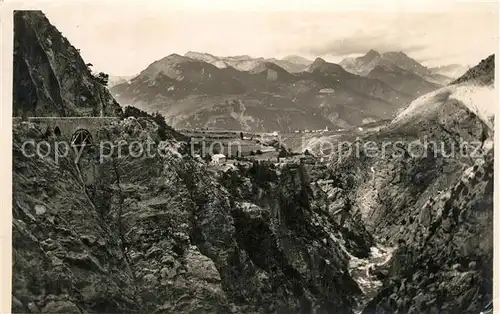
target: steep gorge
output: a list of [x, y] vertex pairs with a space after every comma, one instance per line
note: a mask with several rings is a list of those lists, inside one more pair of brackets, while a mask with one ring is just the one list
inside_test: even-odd
[[[379, 243], [397, 247], [390, 263], [378, 272], [383, 274], [384, 285], [379, 293], [368, 305], [363, 313], [478, 313], [492, 300], [493, 214], [493, 112], [486, 118], [477, 114], [494, 102], [494, 89], [490, 84], [487, 98], [481, 97], [483, 87], [466, 82], [460, 85], [454, 85], [441, 89], [411, 105], [386, 127], [374, 134], [368, 135], [363, 141], [375, 143], [379, 149], [385, 145], [386, 151], [375, 155], [367, 148], [361, 150], [359, 156], [347, 158], [333, 165], [346, 184], [356, 212], [362, 215], [366, 227]], [[463, 90], [468, 90], [467, 105], [462, 102]], [[393, 143], [401, 143], [398, 148]]]
[[[186, 144], [170, 133], [160, 142], [157, 124], [148, 118], [128, 118], [101, 128], [99, 137], [115, 143], [113, 155], [103, 156], [97, 148], [86, 148], [80, 158], [73, 153], [56, 161], [45, 150], [30, 157], [22, 151], [24, 143], [29, 140], [49, 142], [52, 154], [59, 138], [47, 134], [41, 124], [17, 121], [13, 125], [13, 270], [12, 311], [23, 313], [354, 313], [478, 313], [492, 299], [493, 161], [491, 120], [465, 104], [458, 95], [464, 90], [476, 91], [478, 87], [465, 80], [419, 99], [379, 132], [366, 135], [362, 140], [382, 143], [400, 141], [404, 144], [423, 138], [445, 145], [430, 149], [426, 158], [388, 145], [386, 156], [372, 156], [367, 150], [339, 159], [334, 155], [329, 163], [289, 164], [279, 167], [271, 163], [256, 163], [226, 172], [216, 171], [191, 155]], [[17, 29], [32, 35], [31, 40], [17, 40], [14, 109], [21, 115], [94, 115], [102, 109], [109, 114], [118, 112], [119, 106], [103, 86], [93, 81], [82, 59], [39, 12], [16, 12]], [[478, 157], [448, 153], [461, 142], [482, 143]], [[117, 151], [119, 142], [150, 144], [156, 155], [136, 157], [138, 146], [126, 145]], [[96, 175], [89, 185], [82, 178], [89, 168]], [[63, 59], [74, 52], [74, 68]], [[75, 102], [83, 94], [90, 103]], [[52, 48], [45, 45], [46, 37], [51, 38]]]

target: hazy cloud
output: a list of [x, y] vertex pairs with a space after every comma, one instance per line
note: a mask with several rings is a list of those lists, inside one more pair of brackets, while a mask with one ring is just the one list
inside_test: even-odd
[[[79, 7], [74, 4], [59, 4], [43, 9], [49, 19], [68, 39], [75, 47], [79, 48], [85, 61], [94, 64], [95, 68], [116, 75], [130, 75], [138, 73], [151, 63], [173, 53], [183, 54], [189, 51], [199, 51], [221, 56], [245, 54], [256, 57], [281, 57], [292, 54], [299, 54], [311, 59], [322, 57], [333, 62], [338, 62], [345, 57], [364, 54], [371, 48], [380, 52], [393, 51], [403, 51], [416, 60], [429, 62], [428, 67], [452, 63], [474, 64], [497, 50], [497, 7], [480, 3], [470, 4], [466, 7], [438, 8], [433, 4], [426, 11], [400, 10], [401, 0], [394, 0], [393, 8], [356, 10], [339, 10], [335, 5], [330, 9], [311, 11], [287, 11], [288, 5], [283, 5], [281, 10], [268, 10], [263, 3], [260, 10], [209, 10], [171, 10], [171, 2], [156, 2], [154, 7], [138, 2], [133, 6], [115, 2], [76, 2]], [[301, 2], [312, 8], [312, 3]]]
[[351, 37], [333, 40], [329, 42], [312, 47], [302, 47], [300, 51], [307, 54], [320, 55], [343, 56], [353, 54], [363, 54], [372, 49], [382, 52], [393, 51], [403, 51], [406, 53], [410, 53], [422, 50], [426, 47], [423, 45], [400, 41], [389, 42], [384, 36], [379, 35], [377, 36], [364, 35], [356, 37]]

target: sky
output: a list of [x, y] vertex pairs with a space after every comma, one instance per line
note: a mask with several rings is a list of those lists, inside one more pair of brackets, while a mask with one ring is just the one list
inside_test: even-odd
[[[251, 5], [236, 1], [209, 1], [161, 2], [79, 2], [56, 5], [52, 2], [39, 6], [49, 19], [75, 47], [79, 48], [85, 61], [93, 64], [95, 69], [119, 76], [136, 75], [151, 63], [173, 53], [184, 54], [189, 51], [205, 52], [220, 56], [237, 55], [248, 55], [256, 57], [282, 57], [293, 54], [311, 58], [321, 57], [332, 62], [340, 62], [343, 58], [362, 55], [372, 48], [380, 52], [391, 51], [402, 51], [429, 67], [456, 63], [466, 65], [475, 65], [482, 59], [495, 52], [498, 46], [497, 10], [495, 3], [443, 1], [432, 3], [420, 0], [420, 6], [413, 6], [410, 1], [343, 1], [328, 5], [325, 1], [281, 1], [266, 2], [255, 0]], [[209, 8], [203, 3], [211, 3]]]

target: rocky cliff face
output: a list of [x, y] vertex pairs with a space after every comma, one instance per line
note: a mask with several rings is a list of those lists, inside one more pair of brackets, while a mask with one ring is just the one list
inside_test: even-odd
[[[159, 313], [226, 312], [272, 313], [277, 311], [308, 313], [351, 313], [364, 294], [356, 280], [350, 262], [368, 257], [375, 240], [397, 247], [390, 262], [380, 269], [374, 269], [384, 281], [383, 288], [367, 306], [365, 313], [422, 312], [475, 312], [491, 299], [492, 217], [492, 155], [476, 160], [415, 159], [407, 156], [384, 162], [364, 158], [340, 172], [316, 165], [288, 165], [281, 169], [257, 164], [221, 175], [208, 171], [203, 163], [184, 153], [183, 145], [172, 139], [161, 147], [162, 156], [131, 158], [127, 147], [122, 147], [122, 156], [106, 157], [101, 164], [97, 152], [85, 151], [77, 166], [72, 155], [59, 160], [57, 164], [50, 158], [29, 158], [22, 155], [20, 149], [22, 141], [47, 139], [34, 124], [22, 123], [15, 126], [14, 156], [13, 233], [14, 252], [13, 307], [14, 312], [54, 312], [77, 313], [85, 312], [112, 313], [142, 311]], [[150, 139], [154, 152], [158, 148], [154, 123], [131, 119], [101, 130], [102, 137], [117, 143], [121, 140], [145, 143]], [[351, 215], [341, 224], [335, 214], [352, 206]], [[89, 173], [91, 168], [96, 178], [93, 184], [85, 185], [82, 174]], [[374, 182], [365, 174], [374, 166], [379, 175]], [[461, 125], [481, 125], [472, 118], [465, 118]], [[362, 215], [354, 215], [358, 208]]]
[[13, 147], [13, 215], [12, 236], [13, 248], [12, 311], [18, 313], [34, 312], [55, 313], [79, 313], [83, 309], [94, 312], [123, 312], [136, 308], [138, 303], [132, 273], [120, 244], [120, 239], [106, 223], [87, 194], [77, 167], [74, 162], [74, 156], [60, 159], [58, 164], [49, 158], [38, 158], [26, 157], [22, 152], [21, 146], [24, 141], [30, 139], [37, 141], [46, 140], [42, 132], [34, 125], [25, 123], [15, 127]]
[[442, 194], [430, 196], [426, 202], [406, 217], [405, 231], [398, 237], [401, 242], [387, 271], [387, 278], [384, 288], [368, 305], [363, 313], [393, 313], [397, 311], [405, 313], [480, 313], [492, 299], [493, 273], [493, 160], [492, 155], [487, 155], [485, 159], [468, 168]]
[[14, 16], [14, 35], [13, 112], [13, 116], [113, 116], [119, 113], [120, 107], [109, 93], [106, 87], [100, 84], [94, 77], [82, 59], [77, 49], [71, 45], [65, 37], [53, 26], [49, 22], [41, 11], [15, 11]]
[[479, 83], [488, 85], [489, 84], [493, 84], [495, 75], [495, 55], [493, 54], [484, 59], [477, 65], [473, 67], [468, 70], [461, 76], [456, 80], [451, 83], [453, 84], [457, 84], [470, 81], [474, 81]]
[[461, 85], [445, 88], [415, 101], [385, 128], [363, 139], [364, 143], [373, 142], [378, 151], [364, 147], [360, 151], [359, 156], [350, 156], [334, 163], [334, 168], [346, 185], [355, 210], [361, 214], [368, 230], [379, 242], [397, 248], [391, 260], [385, 267], [373, 270], [383, 278], [383, 288], [369, 303], [363, 313], [478, 313], [492, 300], [493, 181], [492, 116], [481, 114], [494, 99], [493, 86], [485, 87], [466, 82]]
[[[15, 126], [14, 157], [14, 202], [13, 239], [14, 247], [13, 310], [17, 312], [32, 312], [39, 308], [44, 312], [107, 312], [192, 313], [196, 312], [225, 313], [271, 313], [279, 311], [299, 313], [351, 313], [361, 291], [349, 272], [349, 255], [367, 256], [372, 239], [357, 219], [351, 218], [342, 226], [335, 220], [331, 213], [342, 206], [342, 192], [331, 185], [311, 188], [306, 169], [292, 166], [279, 172], [257, 164], [245, 174], [235, 174], [238, 182], [229, 190], [219, 183], [214, 175], [208, 172], [203, 162], [183, 153], [183, 145], [173, 140], [164, 142], [160, 149], [155, 143], [155, 125], [147, 120], [125, 120], [119, 124], [101, 130], [103, 137], [117, 144], [120, 140], [145, 142], [149, 139], [162, 156], [131, 158], [127, 147], [122, 147], [121, 157], [116, 154], [99, 162], [95, 151], [85, 151], [76, 166], [72, 155], [64, 158], [57, 164], [49, 158], [25, 157], [20, 150], [23, 141], [29, 139], [41, 140], [45, 138], [35, 125], [23, 123]], [[94, 172], [95, 182], [86, 185], [82, 174]]]

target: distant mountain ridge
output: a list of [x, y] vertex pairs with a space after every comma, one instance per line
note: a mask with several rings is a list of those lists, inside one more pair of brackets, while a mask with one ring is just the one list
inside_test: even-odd
[[434, 83], [428, 81], [411, 71], [399, 67], [393, 64], [389, 65], [377, 65], [368, 73], [367, 77], [381, 80], [396, 90], [400, 91], [407, 94], [420, 96], [437, 89], [442, 85]]
[[158, 111], [164, 114], [168, 122], [175, 127], [186, 128], [200, 127], [254, 131], [288, 131], [300, 129], [349, 128], [393, 117], [396, 112], [416, 98], [449, 84], [453, 80], [426, 67], [402, 52], [379, 52], [371, 50], [359, 58], [348, 58], [337, 64], [318, 57], [313, 61], [294, 54], [283, 59], [255, 57], [247, 55], [221, 57], [210, 54], [190, 51], [184, 55], [172, 54], [152, 63], [136, 77], [124, 83], [111, 87], [112, 94], [122, 103], [136, 106], [147, 111]]
[[110, 75], [109, 78], [108, 83], [108, 87], [110, 88], [117, 85], [128, 81], [136, 76], [137, 75], [121, 76]]
[[450, 64], [446, 65], [430, 68], [431, 71], [437, 74], [440, 74], [455, 79], [459, 77], [465, 73], [468, 69], [472, 67], [472, 66], [467, 65], [455, 64]]
[[122, 104], [132, 104], [144, 110], [161, 112], [169, 119], [169, 123], [177, 127], [210, 127], [239, 129], [260, 131], [273, 130], [289, 130], [309, 128], [317, 129], [350, 127], [374, 120], [390, 118], [395, 111], [418, 95], [401, 92], [379, 79], [360, 76], [346, 71], [339, 65], [318, 58], [307, 66], [307, 60], [293, 55], [287, 59], [302, 64], [304, 71], [297, 73], [291, 73], [275, 62], [267, 61], [263, 58], [252, 58], [248, 56], [238, 56], [221, 59], [212, 55], [191, 52], [183, 56], [174, 54], [154, 62], [129, 82], [120, 84], [110, 89]]
[[410, 70], [416, 73], [427, 74], [427, 70], [420, 64], [403, 53], [401, 52], [391, 52], [381, 53], [372, 49], [362, 56], [355, 58], [347, 58], [341, 61], [340, 65], [350, 72], [361, 75], [367, 75], [376, 65], [395, 65], [403, 69]]
[[407, 55], [403, 51], [395, 52], [393, 51], [381, 53], [371, 49], [368, 53], [363, 56], [355, 58], [347, 58], [341, 61], [340, 65], [350, 72], [360, 75], [366, 76], [377, 66], [396, 66], [405, 70], [413, 72], [429, 82], [444, 85], [450, 82], [453, 79], [432, 71]]
[[348, 75], [348, 73], [343, 67], [338, 64], [328, 62], [323, 59], [318, 57], [319, 58], [316, 58], [312, 64], [308, 66], [307, 71], [312, 73], [316, 72], [327, 73], [331, 74], [334, 73], [341, 75]]
[[183, 98], [191, 94], [204, 94], [213, 96], [227, 94], [239, 94], [245, 91], [242, 83], [229, 72], [223, 70], [209, 63], [176, 54], [172, 54], [152, 63], [137, 76], [126, 83], [119, 84], [110, 89], [116, 93], [117, 90], [125, 90], [129, 87], [134, 88], [142, 95], [146, 95], [145, 101], [147, 102], [155, 100], [150, 96], [160, 94], [171, 99], [178, 99]]
[[235, 56], [229, 56], [225, 57], [215, 56], [211, 54], [189, 51], [184, 55], [187, 57], [210, 63], [220, 68], [232, 67], [241, 71], [249, 71], [265, 62], [271, 62], [283, 68], [287, 71], [293, 73], [304, 71], [308, 65], [313, 62], [303, 57], [292, 55], [282, 59], [270, 58], [266, 59], [261, 57], [255, 58], [247, 55]]

